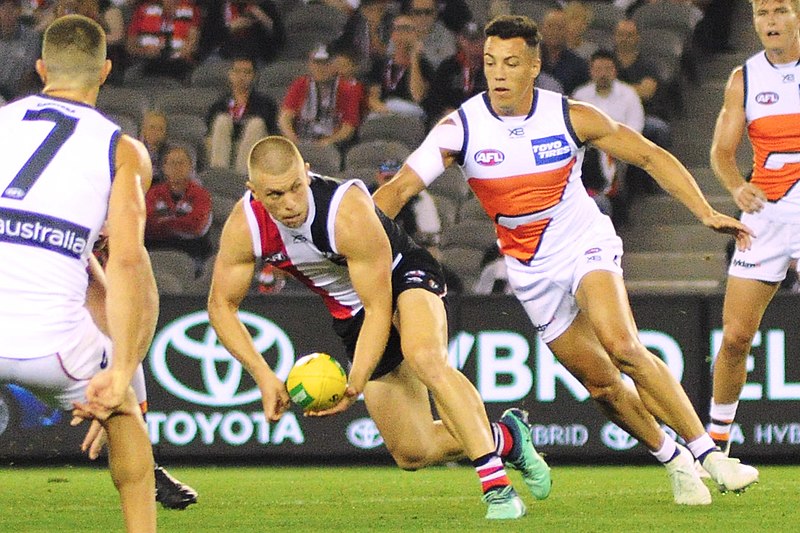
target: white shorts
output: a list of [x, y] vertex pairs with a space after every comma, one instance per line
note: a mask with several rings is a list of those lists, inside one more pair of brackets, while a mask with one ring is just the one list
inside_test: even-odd
[[732, 257], [728, 272], [729, 276], [770, 282], [779, 282], [784, 279], [791, 259], [800, 259], [800, 224], [791, 224], [777, 222], [756, 214], [743, 213], [740, 220], [752, 229], [756, 235], [749, 250], [743, 251], [736, 249]]
[[507, 268], [509, 284], [531, 320], [535, 330], [539, 333], [546, 344], [553, 341], [569, 327], [578, 313], [578, 308], [575, 295], [581, 280], [587, 273], [598, 270], [610, 271], [622, 275], [620, 263], [623, 252], [622, 241], [617, 235], [609, 218], [605, 216], [598, 216], [597, 221], [592, 225], [590, 230], [581, 234], [565, 252], [540, 260], [534, 259], [529, 266], [507, 255], [505, 259]]
[[[86, 402], [86, 388], [91, 377], [101, 370], [108, 367], [111, 361], [111, 342], [92, 322], [85, 324], [84, 333], [79, 343], [74, 348], [46, 356], [26, 359], [0, 358], [0, 383], [9, 382], [25, 387], [46, 403], [65, 410], [71, 410], [74, 402]], [[139, 403], [146, 401], [143, 370], [140, 364], [135, 374], [132, 383]]]

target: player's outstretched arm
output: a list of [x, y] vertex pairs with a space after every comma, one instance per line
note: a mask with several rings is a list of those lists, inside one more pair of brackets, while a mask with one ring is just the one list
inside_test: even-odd
[[741, 249], [749, 248], [752, 231], [739, 221], [718, 212], [710, 205], [689, 172], [672, 154], [648, 140], [639, 133], [624, 125], [614, 121], [605, 114], [593, 106], [582, 102], [570, 101], [570, 118], [578, 139], [591, 143], [612, 156], [640, 167], [650, 174], [665, 190], [688, 208], [704, 225], [719, 232], [733, 235]]
[[153, 337], [158, 315], [158, 294], [148, 254], [144, 246], [144, 229], [146, 217], [144, 195], [152, 180], [152, 169], [148, 153], [142, 143], [123, 134], [116, 148], [116, 172], [110, 195], [107, 225], [109, 240], [109, 257], [105, 272], [107, 286], [106, 309], [107, 328], [114, 350], [110, 373], [94, 377], [87, 390], [87, 398], [95, 416], [104, 417], [103, 410], [114, 411], [123, 403], [134, 372], [146, 355]]
[[392, 218], [396, 216], [407, 202], [430, 184], [447, 168], [455, 162], [456, 156], [463, 142], [463, 128], [456, 114], [452, 113], [440, 121], [429, 133], [425, 140], [408, 158], [396, 175], [388, 182], [380, 187], [373, 195], [374, 201], [384, 214]]
[[275, 374], [255, 347], [251, 336], [238, 317], [239, 306], [246, 295], [252, 282], [255, 266], [255, 256], [241, 199], [233, 209], [223, 229], [219, 251], [215, 262], [208, 302], [208, 309], [210, 321], [223, 345], [244, 367], [257, 383], [261, 392], [263, 407], [267, 420], [277, 421], [289, 405], [289, 397], [284, 384]]
[[744, 80], [742, 68], [740, 67], [733, 71], [726, 85], [724, 101], [716, 122], [711, 150], [711, 166], [720, 182], [731, 194], [739, 208], [743, 211], [750, 213], [760, 211], [766, 200], [766, 196], [760, 188], [746, 181], [739, 170], [736, 160], [736, 154], [746, 127], [746, 118], [744, 106]]
[[335, 220], [335, 232], [336, 250], [347, 258], [348, 269], [353, 286], [364, 306], [365, 318], [357, 340], [348, 386], [345, 395], [339, 403], [331, 409], [314, 413], [315, 416], [325, 416], [343, 411], [349, 407], [362, 392], [384, 353], [392, 321], [392, 259], [390, 243], [383, 227], [375, 211], [373, 202], [366, 192], [352, 185], [344, 195]]

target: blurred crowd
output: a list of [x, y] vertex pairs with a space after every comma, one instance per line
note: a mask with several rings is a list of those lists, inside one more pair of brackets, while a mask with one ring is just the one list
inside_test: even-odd
[[[698, 54], [728, 51], [731, 9], [729, 2], [713, 0], [316, 0], [0, 0], [0, 97], [6, 101], [41, 89], [33, 68], [40, 51], [41, 32], [55, 17], [76, 12], [99, 21], [108, 34], [108, 55], [115, 65], [97, 106], [146, 144], [154, 163], [154, 185], [148, 193], [148, 249], [173, 250], [191, 257], [194, 278], [207, 278], [216, 240], [227, 211], [244, 190], [247, 156], [255, 141], [268, 134], [281, 134], [296, 142], [314, 171], [342, 178], [360, 178], [373, 187], [390, 177], [433, 124], [470, 97], [484, 91], [482, 22], [496, 14], [527, 14], [539, 22], [543, 71], [535, 85], [589, 102], [669, 150], [672, 121], [681, 115], [681, 86], [696, 79]], [[501, 292], [505, 289], [481, 268], [496, 268], [490, 233], [482, 247], [471, 230], [469, 243], [462, 237], [470, 223], [483, 222], [463, 183], [456, 178], [439, 180], [444, 183], [403, 213], [403, 225], [441, 258], [450, 271], [452, 286], [479, 292]], [[619, 225], [625, 224], [628, 207], [638, 194], [654, 194], [659, 190], [647, 175], [592, 148], [584, 160], [584, 183], [601, 208]], [[260, 272], [253, 289], [268, 293], [284, 285], [279, 273]], [[448, 249], [479, 248], [472, 264], [448, 259]]]

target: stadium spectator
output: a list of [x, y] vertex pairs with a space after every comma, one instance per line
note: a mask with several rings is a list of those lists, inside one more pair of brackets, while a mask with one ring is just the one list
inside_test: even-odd
[[409, 16], [417, 29], [422, 43], [422, 53], [434, 69], [438, 67], [443, 60], [456, 53], [456, 37], [438, 18], [439, 13], [436, 0], [410, 0], [406, 9], [403, 13]]
[[[671, 145], [671, 129], [666, 119], [670, 113], [665, 110], [664, 99], [661, 94], [659, 80], [656, 66], [641, 55], [640, 36], [636, 23], [630, 19], [623, 19], [617, 23], [614, 33], [615, 48], [614, 52], [620, 80], [633, 86], [640, 98], [645, 110], [645, 124], [642, 134], [661, 147], [668, 149]], [[647, 173], [638, 168], [632, 168], [629, 173], [631, 192], [659, 193], [662, 191]]]
[[[469, 22], [473, 21], [473, 14], [470, 8], [469, 3], [464, 0], [436, 0], [435, 5], [438, 20], [442, 22], [447, 29], [456, 34], [463, 30], [464, 26]], [[401, 0], [400, 4], [401, 8], [401, 12], [408, 12], [414, 0]]]
[[195, 156], [192, 147], [182, 144], [170, 144], [166, 151], [163, 167], [164, 173], [164, 182], [153, 186], [146, 194], [147, 218], [145, 233], [145, 244], [148, 249], [173, 249], [184, 251], [195, 260], [197, 267], [195, 274], [196, 278], [202, 273], [203, 263], [212, 253], [213, 249], [209, 233], [212, 221], [212, 201], [210, 193], [195, 178]]
[[151, 159], [153, 170], [153, 184], [163, 182], [163, 162], [165, 153], [167, 146], [167, 117], [164, 112], [157, 110], [148, 110], [143, 113], [142, 121], [140, 127], [140, 140], [147, 149]]
[[171, 77], [183, 81], [188, 81], [198, 48], [201, 24], [201, 11], [193, 0], [145, 0], [138, 5], [128, 28], [127, 41], [127, 50], [131, 61], [135, 63], [131, 67], [145, 76]]
[[26, 25], [22, 23], [21, 16], [20, 0], [0, 0], [0, 93], [7, 100], [11, 100], [28, 92], [32, 92], [37, 85], [37, 80], [33, 66], [39, 54], [41, 35]]
[[457, 37], [457, 53], [441, 62], [435, 74], [433, 85], [436, 89], [431, 96], [431, 117], [433, 121], [457, 108], [468, 98], [485, 90], [487, 86], [483, 72], [483, 32], [474, 21], [466, 24]]
[[570, 50], [580, 57], [585, 61], [589, 61], [593, 53], [599, 49], [598, 44], [586, 39], [586, 33], [593, 18], [592, 7], [583, 1], [573, 0], [566, 3], [563, 9], [566, 18], [567, 46]]
[[352, 54], [355, 58], [359, 75], [366, 74], [374, 61], [386, 55], [392, 19], [397, 15], [394, 4], [389, 0], [362, 0], [356, 9], [350, 13], [341, 34], [330, 45], [330, 51], [346, 50]]
[[541, 70], [555, 78], [561, 85], [566, 95], [571, 93], [580, 85], [589, 81], [588, 66], [585, 61], [568, 48], [567, 38], [568, 34], [567, 17], [562, 9], [549, 10], [544, 16], [541, 26], [542, 41], [540, 50], [542, 65]]
[[[578, 88], [573, 94], [573, 98], [593, 104], [618, 122], [628, 126], [639, 133], [643, 130], [645, 118], [642, 103], [634, 88], [617, 78], [617, 67], [613, 54], [601, 50], [593, 54], [590, 61], [590, 82]], [[591, 146], [585, 153], [582, 170], [582, 178], [587, 189], [602, 211], [617, 223], [626, 221], [626, 192], [624, 188], [624, 174], [627, 167], [624, 163], [617, 161], [601, 150]]]
[[325, 46], [320, 45], [309, 54], [308, 65], [308, 74], [295, 79], [288, 89], [279, 113], [278, 126], [282, 135], [295, 142], [310, 141], [323, 145], [332, 145], [341, 148], [353, 139], [361, 120], [362, 104], [364, 98], [363, 87], [356, 79], [339, 76], [337, 69], [337, 65]]
[[242, 175], [247, 173], [247, 159], [250, 150], [256, 141], [270, 133], [277, 133], [276, 113], [276, 105], [270, 97], [254, 90], [256, 71], [254, 61], [247, 57], [234, 59], [228, 71], [229, 91], [214, 103], [209, 109], [206, 119], [209, 133], [208, 142], [209, 166], [217, 168], [232, 168]]
[[372, 68], [368, 77], [369, 109], [371, 113], [381, 114], [392, 112], [422, 117], [426, 116], [423, 105], [428, 95], [430, 81], [434, 78], [434, 70], [422, 53], [422, 44], [413, 19], [405, 14], [393, 19], [390, 41], [391, 55], [374, 61]]
[[243, 57], [250, 57], [259, 65], [272, 61], [282, 50], [286, 39], [284, 26], [280, 11], [273, 0], [247, 0], [241, 1], [217, 0], [209, 3], [203, 22], [199, 46], [201, 58], [213, 55], [228, 59]]

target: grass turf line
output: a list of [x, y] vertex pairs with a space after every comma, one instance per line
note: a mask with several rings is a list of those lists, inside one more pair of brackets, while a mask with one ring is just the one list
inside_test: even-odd
[[[169, 468], [178, 478], [194, 486], [200, 493], [199, 503], [184, 511], [158, 510], [160, 532], [303, 532], [307, 533], [455, 531], [465, 532], [522, 531], [553, 532], [714, 532], [799, 531], [800, 511], [796, 498], [800, 490], [800, 466], [769, 466], [761, 468], [761, 483], [742, 495], [720, 494], [712, 488], [713, 505], [691, 508], [674, 505], [665, 469], [656, 466], [620, 467], [557, 467], [553, 469], [554, 489], [549, 499], [538, 503], [529, 497], [517, 472], [510, 473], [528, 507], [528, 516], [518, 521], [491, 523], [482, 518], [486, 509], [479, 499], [479, 485], [473, 470], [467, 467], [437, 468], [408, 473], [392, 467], [295, 467], [240, 467]], [[0, 533], [71, 532], [101, 532], [122, 531], [116, 494], [105, 469], [76, 467], [38, 468], [4, 467], [0, 469]]]

